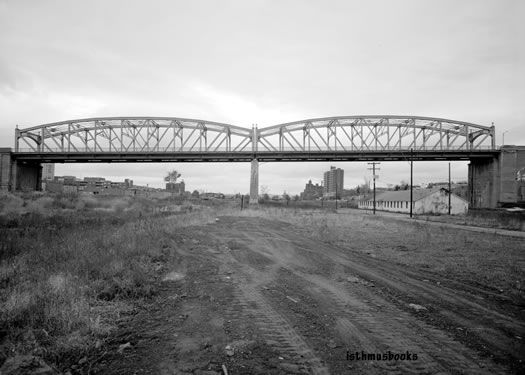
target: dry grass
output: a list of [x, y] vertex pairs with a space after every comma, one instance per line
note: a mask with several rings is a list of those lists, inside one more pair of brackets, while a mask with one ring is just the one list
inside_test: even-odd
[[17, 196], [4, 194], [0, 200], [0, 362], [13, 353], [36, 353], [53, 362], [62, 364], [87, 350], [110, 333], [120, 313], [130, 308], [132, 300], [151, 297], [155, 292], [159, 271], [176, 253], [172, 236], [182, 227], [212, 222], [216, 217], [212, 209], [193, 209], [192, 205], [184, 204], [175, 216], [160, 212], [160, 207], [174, 203], [167, 200], [154, 200], [126, 198], [29, 195]]
[[522, 295], [524, 265], [520, 241], [446, 228], [437, 230], [422, 223], [408, 223], [385, 217], [375, 217], [363, 213], [345, 214], [317, 210], [265, 207], [240, 211], [235, 202], [204, 202], [207, 206], [171, 199], [155, 200], [127, 197], [52, 196], [35, 193], [24, 195], [1, 195], [0, 201], [0, 364], [7, 355], [18, 353], [36, 353], [63, 368], [109, 335], [120, 315], [131, 308], [132, 302], [155, 295], [157, 282], [169, 263], [178, 261], [174, 237], [184, 227], [212, 223], [218, 215], [241, 215], [283, 220], [292, 224], [307, 236], [343, 247], [350, 252], [360, 252], [412, 267], [423, 268], [453, 277], [479, 282]]
[[512, 230], [523, 231], [525, 230], [525, 212], [510, 212], [504, 209], [472, 209], [465, 215], [450, 216], [446, 215], [421, 216], [420, 218], [425, 219], [430, 221], [434, 221], [464, 225]]
[[345, 213], [326, 212], [315, 210], [310, 211], [280, 208], [261, 208], [240, 212], [232, 212], [232, 214], [278, 219], [291, 223], [307, 236], [345, 248], [349, 252], [356, 252], [418, 269], [423, 269], [452, 278], [486, 286], [524, 299], [525, 267], [525, 259], [523, 255], [523, 242], [522, 238], [504, 237], [488, 233], [478, 233], [459, 229], [431, 226], [423, 222], [409, 222], [397, 220], [393, 217], [372, 215], [364, 212], [356, 211]]

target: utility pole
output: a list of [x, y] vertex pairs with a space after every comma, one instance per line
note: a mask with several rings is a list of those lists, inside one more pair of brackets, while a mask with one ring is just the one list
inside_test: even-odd
[[[366, 164], [372, 165], [372, 168], [368, 168], [368, 170], [372, 170], [373, 172], [373, 214], [377, 213], [376, 212], [376, 186], [375, 182], [376, 178], [376, 164], [380, 164], [380, 162], [372, 162]], [[380, 170], [378, 167], [377, 170]]]
[[413, 216], [413, 148], [411, 148], [410, 161], [410, 218], [414, 217]]
[[337, 179], [336, 177], [335, 188], [335, 208], [336, 212], [338, 208], [337, 198], [338, 199]]
[[451, 213], [451, 164], [449, 161], [448, 170], [448, 215], [452, 214]]

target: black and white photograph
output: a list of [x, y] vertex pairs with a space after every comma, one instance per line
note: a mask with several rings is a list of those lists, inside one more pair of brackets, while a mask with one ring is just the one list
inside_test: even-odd
[[515, 0], [0, 0], [0, 375], [115, 375], [458, 374], [525, 374], [525, 1]]

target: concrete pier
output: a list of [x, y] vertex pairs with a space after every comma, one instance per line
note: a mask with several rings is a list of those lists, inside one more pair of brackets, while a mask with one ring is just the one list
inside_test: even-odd
[[8, 191], [12, 190], [12, 165], [11, 148], [0, 148], [0, 191]]
[[518, 180], [517, 175], [518, 171], [525, 167], [525, 146], [503, 146], [500, 153], [496, 157], [489, 159], [475, 159], [471, 161], [468, 167], [469, 203], [469, 208], [494, 208], [507, 205], [511, 205], [525, 201], [525, 183]]
[[254, 204], [258, 204], [258, 197], [259, 181], [258, 177], [259, 173], [259, 163], [257, 159], [253, 159], [251, 162], [250, 185], [250, 202], [249, 200], [250, 205]]
[[17, 190], [22, 191], [40, 191], [42, 186], [42, 165], [39, 163], [34, 163], [15, 161], [13, 164], [14, 179], [13, 183]]

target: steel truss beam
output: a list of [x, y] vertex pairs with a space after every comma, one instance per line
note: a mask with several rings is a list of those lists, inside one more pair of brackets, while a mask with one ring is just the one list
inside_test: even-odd
[[261, 128], [249, 129], [227, 124], [193, 119], [154, 117], [112, 117], [75, 120], [46, 124], [24, 129], [15, 129], [15, 152], [46, 154], [87, 153], [94, 154], [117, 153], [123, 154], [132, 153], [237, 153], [250, 152], [254, 155], [265, 152], [280, 153], [297, 153], [326, 152], [331, 153], [402, 151], [435, 151], [446, 152], [488, 150], [495, 149], [495, 128], [470, 123], [438, 118], [407, 116], [343, 116], [305, 120]]

